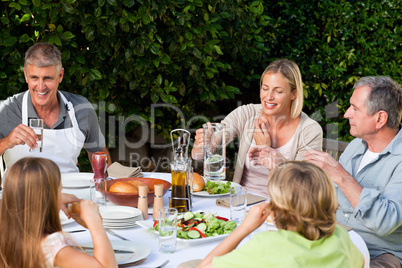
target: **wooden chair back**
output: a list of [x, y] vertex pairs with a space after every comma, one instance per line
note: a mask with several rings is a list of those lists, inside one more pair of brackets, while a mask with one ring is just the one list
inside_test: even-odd
[[323, 151], [329, 153], [334, 159], [338, 160], [340, 156], [343, 152], [349, 143], [347, 142], [339, 141], [331, 139], [328, 139], [324, 138], [323, 141]]

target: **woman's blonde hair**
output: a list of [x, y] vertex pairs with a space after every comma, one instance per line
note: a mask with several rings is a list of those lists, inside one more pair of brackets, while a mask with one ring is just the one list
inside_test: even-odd
[[304, 98], [303, 86], [301, 74], [298, 65], [294, 62], [290, 60], [286, 59], [278, 59], [271, 63], [265, 70], [261, 76], [260, 83], [260, 88], [262, 87], [262, 83], [264, 76], [268, 73], [278, 73], [282, 74], [285, 79], [291, 87], [292, 91], [296, 90], [296, 98], [292, 101], [291, 110], [291, 117], [294, 118], [298, 117], [301, 114], [303, 106]]
[[0, 267], [41, 267], [45, 266], [44, 258], [41, 247], [41, 239], [47, 235], [61, 230], [58, 200], [61, 181], [59, 168], [53, 161], [42, 158], [22, 158], [11, 166], [7, 172], [5, 177], [3, 195], [1, 203], [0, 220], [1, 239], [0, 240]]
[[269, 209], [274, 213], [275, 223], [278, 228], [287, 230], [291, 227], [296, 227], [297, 232], [309, 240], [315, 240], [329, 236], [334, 232], [336, 224], [336, 212], [338, 204], [334, 187], [331, 181], [322, 169], [313, 164], [306, 162], [289, 161], [277, 167], [269, 173], [268, 191], [270, 199]]

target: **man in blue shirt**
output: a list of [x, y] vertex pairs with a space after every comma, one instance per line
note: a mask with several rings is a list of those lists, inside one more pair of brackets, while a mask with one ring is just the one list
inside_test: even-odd
[[400, 128], [402, 113], [402, 87], [389, 77], [379, 76], [376, 77], [362, 77], [354, 86], [354, 91], [350, 101], [350, 106], [344, 116], [350, 123], [350, 133], [356, 138], [348, 146], [340, 158], [339, 163], [328, 154], [324, 152], [314, 150], [307, 153], [305, 159], [319, 166], [325, 170], [335, 184], [339, 205], [337, 213], [337, 220], [342, 223], [351, 226], [365, 241], [369, 250], [371, 259], [370, 267], [401, 267], [402, 257], [402, 132]]

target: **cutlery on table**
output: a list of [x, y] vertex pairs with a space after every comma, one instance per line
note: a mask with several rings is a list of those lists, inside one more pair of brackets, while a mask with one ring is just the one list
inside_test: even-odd
[[[130, 250], [129, 250], [113, 249], [114, 253], [123, 254], [132, 254], [135, 252]], [[81, 247], [82, 249], [87, 250], [94, 250], [94, 248], [92, 247]]]
[[134, 266], [139, 265], [138, 268], [161, 268], [165, 266], [169, 263], [169, 261], [168, 259], [161, 264], [157, 266], [141, 265], [139, 264], [144, 264], [142, 263], [146, 261], [146, 258], [132, 263], [122, 264], [117, 266], [120, 268], [126, 267], [130, 267]]
[[118, 264], [118, 266], [119, 268], [130, 267], [138, 265], [143, 263], [148, 259], [146, 258], [143, 259], [129, 263], [122, 264]]
[[69, 233], [75, 233], [87, 231], [87, 229], [82, 229], [78, 230], [66, 231]]
[[169, 263], [169, 260], [166, 260], [165, 262], [155, 268], [161, 268], [165, 266]]
[[109, 229], [105, 228], [105, 231], [110, 234], [119, 238], [123, 240], [130, 241], [130, 240], [116, 233]]

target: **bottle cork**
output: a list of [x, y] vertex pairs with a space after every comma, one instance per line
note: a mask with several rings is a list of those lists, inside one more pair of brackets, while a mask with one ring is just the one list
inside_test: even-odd
[[159, 218], [159, 210], [164, 207], [163, 200], [163, 184], [155, 184], [154, 187], [154, 194], [153, 213], [153, 218], [154, 220], [158, 220]]
[[141, 210], [144, 221], [148, 219], [148, 185], [141, 185], [137, 188], [139, 189], [138, 204], [138, 209]]

